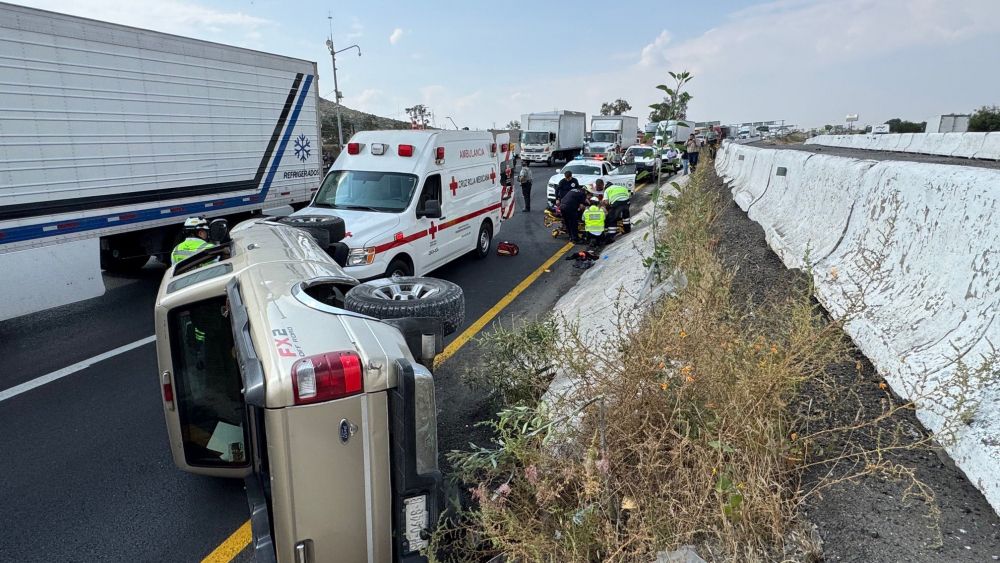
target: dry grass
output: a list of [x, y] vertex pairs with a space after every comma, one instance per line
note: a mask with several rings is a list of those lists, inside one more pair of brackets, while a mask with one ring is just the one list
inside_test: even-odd
[[[665, 201], [668, 217], [655, 256], [661, 269], [683, 271], [688, 284], [649, 310], [639, 329], [616, 345], [595, 341], [564, 322], [560, 339], [521, 338], [518, 346], [505, 345], [480, 382], [488, 384], [491, 376], [509, 401], [490, 426], [496, 435], [492, 446], [448, 455], [474, 500], [474, 508], [456, 516], [436, 534], [433, 551], [445, 561], [484, 561], [500, 553], [512, 561], [653, 561], [658, 551], [694, 543], [703, 558], [718, 561], [777, 561], [797, 551], [796, 560], [817, 560], [809, 545], [786, 546], [797, 524], [797, 509], [804, 496], [840, 481], [875, 472], [912, 480], [915, 493], [927, 500], [931, 493], [921, 488], [913, 473], [884, 455], [893, 449], [925, 446], [926, 440], [904, 440], [896, 433], [882, 440], [884, 423], [910, 404], [895, 404], [888, 395], [883, 411], [838, 428], [824, 426], [820, 417], [801, 406], [803, 385], [822, 389], [827, 366], [844, 361], [849, 344], [838, 323], [831, 322], [813, 298], [808, 276], [787, 296], [749, 309], [730, 295], [731, 278], [716, 254], [713, 224], [721, 208], [717, 193], [707, 186], [707, 164], [678, 195]], [[581, 383], [570, 413], [557, 415], [536, 401], [538, 386], [530, 378], [540, 359], [566, 367]], [[832, 460], [853, 462], [851, 471], [832, 473], [805, 491], [799, 490], [803, 467]], [[842, 450], [830, 436], [852, 436]], [[526, 390], [509, 389], [514, 377]], [[820, 458], [814, 450], [820, 443], [827, 449]], [[544, 339], [545, 348], [532, 347]]]

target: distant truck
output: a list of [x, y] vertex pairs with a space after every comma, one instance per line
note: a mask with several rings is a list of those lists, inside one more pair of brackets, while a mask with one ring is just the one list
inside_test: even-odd
[[970, 114], [945, 114], [943, 115], [935, 116], [928, 121], [925, 131], [927, 133], [968, 132]]
[[754, 137], [756, 132], [749, 126], [744, 125], [739, 128], [738, 139], [749, 139]]
[[303, 205], [317, 191], [322, 174], [316, 63], [302, 60], [13, 5], [0, 3], [0, 52], [5, 54], [0, 70], [0, 116], [0, 289], [0, 320], [102, 295], [105, 290], [101, 269], [125, 271], [141, 268], [152, 256], [167, 257], [180, 238], [182, 222], [189, 216], [223, 217], [234, 222], [269, 209]]
[[617, 116], [593, 116], [591, 122], [591, 141], [584, 146], [584, 154], [593, 156], [602, 155], [613, 163], [617, 164], [621, 162], [625, 149], [636, 143], [638, 132], [638, 117], [619, 115]]
[[690, 120], [668, 120], [659, 122], [656, 133], [654, 137], [654, 144], [661, 147], [670, 144], [683, 144], [694, 131], [694, 121]]
[[586, 115], [582, 112], [563, 110], [532, 113], [522, 115], [521, 122], [522, 131], [521, 138], [521, 158], [524, 163], [540, 162], [550, 166], [557, 160], [569, 161], [582, 152], [584, 145], [584, 138], [586, 126]]

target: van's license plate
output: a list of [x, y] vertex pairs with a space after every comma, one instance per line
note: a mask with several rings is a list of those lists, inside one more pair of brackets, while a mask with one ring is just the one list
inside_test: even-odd
[[404, 499], [404, 508], [406, 523], [405, 536], [408, 540], [410, 549], [415, 551], [426, 547], [428, 544], [427, 540], [421, 538], [421, 532], [428, 528], [428, 514], [426, 508], [426, 496], [418, 496]]

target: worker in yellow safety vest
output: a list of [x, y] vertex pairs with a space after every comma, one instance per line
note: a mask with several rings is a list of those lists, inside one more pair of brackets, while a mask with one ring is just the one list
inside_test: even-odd
[[184, 226], [185, 240], [176, 246], [171, 253], [171, 260], [172, 264], [176, 264], [188, 258], [201, 251], [216, 246], [208, 241], [209, 235], [209, 225], [206, 219], [199, 217], [192, 217], [185, 220]]
[[608, 208], [606, 231], [608, 235], [608, 240], [613, 240], [618, 233], [618, 220], [622, 219], [622, 229], [624, 233], [629, 233], [631, 229], [630, 210], [629, 208], [631, 193], [626, 186], [612, 184], [605, 188], [604, 195], [604, 201]]
[[590, 199], [590, 206], [583, 212], [584, 225], [584, 229], [588, 237], [593, 245], [599, 245], [603, 243], [605, 229], [606, 213], [600, 204], [600, 200], [595, 196]]

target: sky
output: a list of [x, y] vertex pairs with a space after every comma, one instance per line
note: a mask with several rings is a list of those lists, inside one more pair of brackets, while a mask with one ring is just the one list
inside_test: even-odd
[[331, 58], [325, 44], [331, 29], [337, 50], [356, 43], [361, 47], [338, 55], [338, 78], [344, 105], [383, 116], [407, 120], [404, 108], [423, 102], [433, 112], [435, 125], [479, 128], [501, 126], [527, 112], [566, 109], [597, 114], [602, 102], [625, 98], [643, 125], [661, 94], [655, 87], [669, 81], [668, 71], [691, 71], [689, 120], [730, 123], [777, 120], [803, 127], [842, 124], [847, 114], [859, 114], [859, 124], [880, 123], [895, 116], [920, 122], [942, 113], [967, 113], [983, 105], [1000, 104], [1000, 0], [717, 0], [710, 2], [631, 2], [612, 14], [606, 1], [543, 2], [345, 1], [216, 0], [14, 0], [23, 5], [255, 49], [318, 62], [320, 95], [333, 99]]

